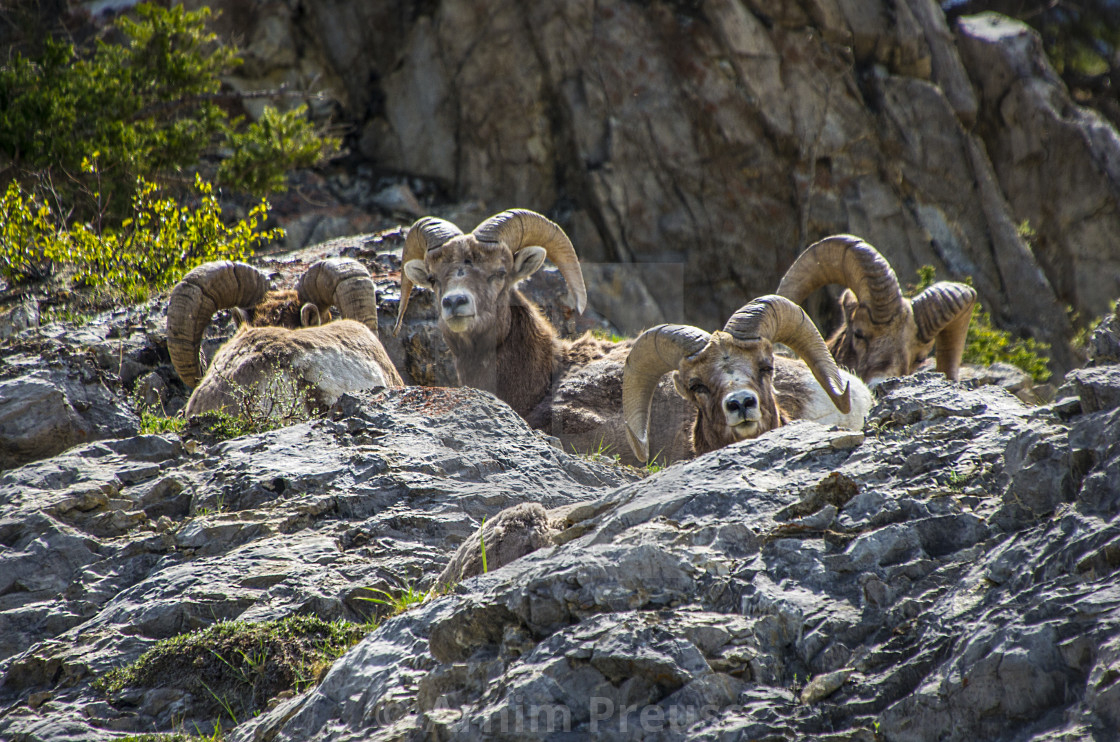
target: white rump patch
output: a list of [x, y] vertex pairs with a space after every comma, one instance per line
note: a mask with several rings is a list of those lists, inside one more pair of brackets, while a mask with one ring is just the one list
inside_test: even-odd
[[351, 351], [328, 347], [312, 349], [298, 354], [293, 360], [293, 367], [300, 372], [306, 380], [320, 390], [330, 405], [344, 393], [380, 386], [389, 386], [383, 371], [372, 359], [359, 356]]
[[849, 413], [845, 414], [839, 411], [823, 388], [815, 382], [811, 385], [811, 393], [803, 411], [802, 419], [812, 420], [823, 425], [831, 425], [853, 430], [862, 430], [866, 416], [873, 404], [873, 396], [867, 385], [858, 377], [841, 368], [840, 373], [843, 383], [849, 384], [851, 408]]

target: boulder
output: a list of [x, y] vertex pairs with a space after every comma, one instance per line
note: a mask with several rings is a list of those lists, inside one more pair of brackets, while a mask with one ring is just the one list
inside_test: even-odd
[[[1025, 736], [1092, 737], [1120, 710], [1099, 679], [1115, 664], [1113, 613], [1120, 594], [1110, 586], [1112, 540], [1118, 536], [1114, 512], [1101, 519], [1081, 510], [1082, 478], [1072, 467], [1063, 424], [1038, 413], [998, 387], [967, 389], [932, 373], [884, 383], [867, 438], [855, 447], [832, 447], [833, 432], [807, 421], [716, 451], [605, 494], [578, 538], [515, 560], [387, 622], [337, 663], [320, 686], [233, 730], [232, 739], [457, 738], [703, 738], [707, 736], [874, 739], [1017, 739]], [[1022, 461], [1052, 462], [1075, 509], [1035, 513], [999, 525], [1003, 489], [1036, 480]], [[1086, 483], [1118, 464], [1119, 448], [1098, 446]]]
[[26, 462], [55, 455], [75, 445], [103, 438], [133, 435], [138, 431], [139, 419], [129, 410], [120, 410], [117, 398], [96, 377], [60, 370], [41, 369], [19, 377], [0, 381], [0, 470], [11, 468]]

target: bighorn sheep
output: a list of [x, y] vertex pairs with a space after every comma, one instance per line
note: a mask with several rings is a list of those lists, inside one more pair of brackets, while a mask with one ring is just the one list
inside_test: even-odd
[[[295, 290], [271, 290], [269, 275], [245, 263], [225, 261], [207, 263], [190, 271], [172, 290], [168, 310], [168, 350], [177, 374], [193, 391], [184, 412], [188, 416], [215, 410], [239, 411], [242, 404], [250, 402], [266, 415], [270, 389], [284, 389], [275, 383], [294, 385], [304, 391], [303, 408], [330, 406], [342, 393], [378, 386], [400, 386], [404, 384], [377, 336], [375, 289], [367, 269], [355, 260], [338, 258], [314, 262], [299, 279]], [[218, 350], [205, 374], [201, 371], [200, 351], [201, 339], [215, 312], [231, 307], [239, 330]], [[320, 324], [332, 304], [338, 307], [343, 319]]]
[[[494, 392], [533, 427], [558, 436], [565, 449], [586, 452], [606, 450], [628, 458], [620, 410], [622, 368], [630, 343], [613, 343], [587, 334], [574, 340], [560, 339], [545, 317], [515, 286], [540, 268], [547, 256], [558, 267], [568, 286], [572, 304], [579, 313], [585, 309], [586, 292], [580, 266], [571, 242], [559, 226], [536, 212], [518, 209], [492, 215], [467, 235], [447, 221], [427, 216], [414, 223], [408, 233], [402, 256], [401, 300], [396, 328], [401, 326], [413, 285], [433, 289], [440, 311], [439, 327], [453, 354], [460, 384]], [[685, 455], [679, 441], [667, 440], [659, 449], [670, 461]], [[665, 415], [684, 413], [683, 405], [675, 404], [670, 390], [665, 389]]]
[[813, 244], [798, 257], [781, 281], [777, 293], [799, 304], [818, 288], [835, 282], [847, 287], [839, 299], [844, 322], [826, 343], [838, 363], [851, 369], [872, 386], [887, 377], [912, 374], [930, 352], [936, 342], [936, 368], [950, 379], [957, 380], [969, 323], [976, 297], [975, 289], [962, 283], [938, 282], [927, 288], [912, 300], [903, 297], [897, 277], [889, 264], [875, 248], [857, 237], [849, 235], [834, 235]]
[[487, 558], [486, 571], [495, 570], [540, 548], [552, 545], [554, 535], [560, 530], [540, 503], [526, 502], [505, 509], [477, 529], [457, 550], [436, 580], [435, 585], [441, 587], [452, 587], [467, 578], [483, 574], [482, 550], [484, 545]]
[[525, 418], [550, 389], [556, 367], [563, 365], [569, 355], [595, 353], [605, 343], [586, 336], [572, 343], [558, 339], [552, 326], [515, 286], [540, 268], [547, 256], [558, 267], [567, 284], [576, 311], [583, 313], [587, 295], [574, 247], [560, 227], [536, 212], [518, 209], [500, 213], [482, 222], [471, 234], [464, 234], [452, 223], [428, 216], [419, 220], [409, 229], [403, 252], [401, 296], [396, 332], [404, 318], [413, 284], [434, 290], [440, 310], [439, 327], [453, 354], [460, 383], [494, 393]]
[[[802, 309], [781, 296], [768, 295], [746, 304], [733, 314], [722, 330], [711, 334], [686, 325], [660, 325], [642, 332], [634, 344], [625, 365], [623, 384], [623, 412], [630, 446], [639, 460], [648, 460], [650, 420], [653, 392], [663, 376], [671, 370], [676, 391], [696, 409], [691, 441], [696, 454], [705, 453], [744, 439], [752, 438], [795, 419], [807, 419], [859, 430], [872, 403], [871, 392], [859, 378], [838, 368], [814, 325]], [[786, 343], [805, 362], [774, 355], [773, 344]]]

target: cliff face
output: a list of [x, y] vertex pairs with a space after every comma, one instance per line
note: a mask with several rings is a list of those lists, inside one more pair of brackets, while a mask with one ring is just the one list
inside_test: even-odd
[[[770, 291], [801, 248], [830, 233], [855, 232], [882, 250], [905, 283], [922, 264], [933, 264], [943, 278], [971, 277], [998, 323], [1053, 343], [1057, 370], [1068, 369], [1066, 304], [1088, 316], [1100, 315], [1120, 292], [1120, 256], [1110, 239], [1119, 229], [1116, 131], [1072, 102], [1027, 28], [1006, 20], [967, 18], [951, 30], [936, 2], [808, 0], [780, 4], [717, 0], [710, 2], [536, 2], [461, 0], [403, 3], [344, 2], [251, 4], [225, 0], [225, 28], [243, 39], [249, 63], [235, 83], [247, 89], [317, 78], [339, 104], [356, 146], [376, 167], [437, 179], [455, 199], [479, 202], [483, 213], [519, 205], [548, 213], [563, 223], [585, 262], [680, 262], [685, 270], [669, 318], [716, 328], [743, 302]], [[1029, 246], [1016, 228], [1025, 221], [1035, 233]]]

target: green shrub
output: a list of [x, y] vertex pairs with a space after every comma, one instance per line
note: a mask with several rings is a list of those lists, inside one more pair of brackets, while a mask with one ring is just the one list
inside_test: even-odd
[[997, 362], [1004, 362], [1018, 367], [1030, 375], [1035, 382], [1044, 382], [1052, 375], [1048, 368], [1050, 345], [1030, 338], [1016, 338], [1009, 333], [993, 327], [989, 313], [978, 305], [974, 311], [969, 327], [963, 358], [964, 362], [987, 366]]
[[[969, 325], [962, 362], [987, 366], [997, 362], [1009, 363], [1025, 371], [1037, 382], [1044, 382], [1050, 377], [1048, 352], [1050, 348], [1048, 344], [1029, 338], [1016, 338], [1010, 333], [993, 327], [989, 313], [977, 302]], [[907, 291], [908, 296], [913, 297], [935, 282], [935, 267], [925, 264], [918, 269], [918, 282]], [[1025, 222], [1019, 226], [1021, 233], [1029, 228], [1029, 224]], [[965, 283], [971, 284], [971, 279], [966, 276]]]
[[[232, 118], [222, 104], [238, 96], [220, 92], [220, 76], [242, 63], [235, 50], [218, 42], [205, 28], [209, 8], [187, 11], [179, 4], [166, 9], [145, 2], [135, 7], [136, 20], [122, 15], [105, 36], [123, 38], [120, 44], [99, 39], [81, 47], [46, 38], [36, 59], [16, 54], [0, 63], [0, 151], [14, 160], [16, 178], [27, 183], [34, 174], [43, 172], [80, 220], [94, 213], [110, 215], [115, 222], [127, 211], [128, 197], [139, 177], [168, 184], [183, 181], [181, 172], [198, 167], [201, 160], [225, 159], [207, 177], [223, 186], [260, 194], [283, 186], [285, 170], [312, 164], [338, 141], [319, 136], [308, 121], [303, 106], [283, 113], [269, 108], [260, 122], [248, 125], [240, 118]], [[91, 152], [100, 152], [101, 180], [97, 189], [82, 164]], [[101, 193], [100, 203], [90, 204], [80, 197], [96, 189]]]
[[[181, 204], [171, 198], [162, 197], [157, 185], [138, 177], [129, 215], [115, 228], [98, 221], [66, 225], [65, 216], [47, 205], [50, 196], [26, 192], [13, 180], [0, 200], [0, 274], [13, 283], [44, 278], [61, 266], [69, 267], [78, 286], [109, 286], [134, 299], [143, 299], [148, 290], [169, 287], [195, 266], [214, 260], [242, 260], [253, 254], [254, 247], [284, 235], [281, 229], [261, 230], [270, 206], [263, 200], [250, 211], [247, 218], [227, 226], [211, 185], [195, 175], [195, 201]], [[99, 172], [96, 158], [83, 160], [83, 169], [95, 175]]]
[[181, 433], [185, 429], [187, 421], [181, 417], [170, 417], [148, 409], [141, 409], [140, 414], [141, 422], [139, 434], [150, 434]]

